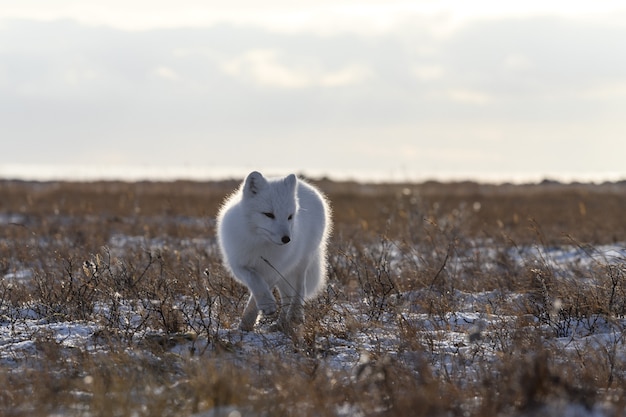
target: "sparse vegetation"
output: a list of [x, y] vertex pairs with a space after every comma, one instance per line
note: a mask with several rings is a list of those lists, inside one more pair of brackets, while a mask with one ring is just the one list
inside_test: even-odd
[[440, 416], [623, 415], [626, 411], [626, 237], [626, 184], [546, 184], [493, 186], [470, 183], [372, 185], [318, 181], [334, 206], [334, 231], [329, 252], [329, 278], [326, 292], [306, 306], [307, 319], [299, 334], [287, 336], [272, 331], [263, 320], [252, 334], [235, 330], [247, 299], [246, 289], [230, 278], [221, 267], [214, 238], [214, 217], [224, 196], [238, 184], [234, 181], [214, 183], [37, 183], [0, 181], [0, 414], [8, 416], [156, 416], [221, 416], [237, 409], [242, 416]]

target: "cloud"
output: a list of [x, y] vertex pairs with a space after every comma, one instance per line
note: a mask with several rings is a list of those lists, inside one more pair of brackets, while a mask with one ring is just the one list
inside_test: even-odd
[[430, 64], [418, 64], [414, 66], [413, 71], [418, 80], [426, 82], [438, 80], [443, 78], [445, 74], [445, 70], [442, 66], [438, 65]]
[[0, 19], [19, 19], [45, 21], [66, 19], [92, 26], [104, 26], [125, 30], [143, 31], [147, 30], [213, 26], [219, 24], [256, 27], [275, 32], [327, 34], [351, 33], [367, 36], [389, 33], [397, 33], [398, 28], [409, 24], [417, 18], [421, 18], [423, 24], [436, 19], [437, 24], [428, 28], [440, 34], [447, 34], [468, 22], [487, 19], [492, 20], [516, 17], [532, 18], [540, 16], [581, 19], [613, 17], [626, 9], [620, 0], [587, 1], [549, 2], [538, 0], [527, 0], [523, 2], [506, 2], [494, 0], [477, 0], [470, 2], [462, 0], [423, 1], [389, 0], [328, 0], [302, 1], [268, 0], [261, 2], [253, 0], [231, 0], [227, 2], [214, 0], [186, 0], [184, 5], [164, 0], [121, 0], [95, 1], [57, 0], [53, 2], [42, 2], [38, 0], [0, 0]]
[[153, 74], [158, 77], [165, 80], [173, 81], [177, 81], [181, 78], [179, 74], [178, 74], [172, 69], [166, 66], [159, 66], [153, 70]]
[[365, 82], [370, 78], [374, 76], [373, 71], [364, 66], [358, 65], [351, 65], [341, 69], [323, 74], [319, 78], [317, 82], [320, 86], [331, 87], [338, 87], [359, 84]]
[[367, 68], [362, 66], [349, 64], [336, 70], [326, 70], [319, 67], [319, 63], [313, 62], [313, 67], [297, 66], [291, 66], [285, 63], [289, 61], [289, 57], [281, 57], [280, 51], [273, 49], [252, 49], [241, 55], [221, 62], [220, 66], [224, 73], [247, 82], [251, 82], [258, 85], [271, 87], [286, 88], [335, 87], [357, 84], [366, 81], [373, 73]]
[[532, 61], [529, 57], [524, 54], [512, 52], [504, 57], [503, 65], [505, 69], [513, 71], [525, 71], [533, 69], [534, 65]]
[[487, 104], [492, 101], [493, 101], [493, 97], [488, 94], [484, 92], [466, 89], [451, 89], [443, 93], [445, 97], [454, 102], [462, 103], [466, 103], [478, 105], [483, 105]]
[[283, 88], [299, 88], [311, 86], [311, 76], [306, 71], [290, 68], [278, 61], [278, 51], [269, 49], [254, 49], [246, 52], [242, 55], [234, 58], [222, 63], [221, 67], [226, 74], [246, 80], [249, 80], [257, 84]]
[[[27, 20], [0, 21], [0, 137], [10, 138], [0, 157], [0, 162], [55, 161], [66, 163], [78, 159], [75, 154], [98, 154], [102, 162], [220, 164], [286, 163], [296, 166], [391, 170], [399, 162], [432, 172], [445, 164], [459, 170], [479, 166], [496, 169], [566, 167], [583, 158], [588, 167], [621, 169], [616, 157], [602, 159], [600, 151], [610, 145], [614, 155], [626, 153], [625, 144], [616, 140], [626, 129], [621, 110], [626, 106], [626, 63], [620, 50], [626, 31], [623, 26], [544, 17], [466, 21], [444, 37], [422, 28], [422, 21], [435, 28], [440, 18], [408, 15], [394, 31], [365, 35], [343, 32], [319, 34], [315, 32], [284, 33], [255, 26], [222, 24], [206, 27], [130, 31], [63, 20], [47, 22]], [[584, 145], [592, 137], [595, 147]], [[567, 148], [567, 158], [558, 155]]]

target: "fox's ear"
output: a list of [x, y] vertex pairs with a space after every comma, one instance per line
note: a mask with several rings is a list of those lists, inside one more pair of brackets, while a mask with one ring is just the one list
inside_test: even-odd
[[297, 179], [297, 177], [293, 174], [291, 174], [286, 177], [285, 176], [284, 182], [286, 186], [290, 189], [291, 189], [295, 190]]
[[247, 177], [245, 181], [244, 188], [244, 196], [253, 196], [257, 194], [264, 188], [267, 186], [267, 181], [262, 174], [256, 171], [252, 171]]

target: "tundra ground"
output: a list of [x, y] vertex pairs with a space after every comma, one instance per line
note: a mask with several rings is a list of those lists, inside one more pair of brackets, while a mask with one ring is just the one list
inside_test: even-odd
[[223, 197], [237, 186], [237, 182], [115, 183], [60, 183], [0, 182], [0, 405], [0, 414], [10, 416], [191, 416], [241, 415], [246, 416], [450, 416], [537, 415], [606, 416], [623, 415], [626, 408], [626, 184], [582, 184], [488, 185], [472, 183], [374, 184], [340, 183], [320, 179], [317, 183], [333, 205], [334, 230], [329, 251], [328, 285], [319, 298], [306, 305], [306, 322], [297, 334], [270, 332], [270, 324], [262, 320], [253, 332], [236, 331], [247, 297], [246, 289], [229, 277], [221, 266], [215, 242], [214, 219]]

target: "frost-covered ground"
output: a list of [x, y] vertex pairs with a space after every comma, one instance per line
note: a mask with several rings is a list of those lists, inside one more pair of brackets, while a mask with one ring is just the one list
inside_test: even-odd
[[[445, 271], [471, 281], [474, 274], [499, 274], [504, 255], [510, 264], [506, 267], [525, 269], [537, 287], [532, 295], [504, 287], [474, 291], [439, 282], [436, 275], [431, 284], [414, 289], [391, 288], [385, 296], [366, 291], [350, 291], [338, 282], [330, 280], [324, 310], [318, 314], [320, 330], [291, 338], [269, 330], [269, 323], [259, 323], [255, 332], [236, 331], [236, 316], [224, 324], [215, 312], [224, 298], [194, 300], [184, 297], [173, 301], [173, 309], [185, 318], [184, 325], [168, 334], [162, 328], [141, 322], [149, 320], [148, 311], [162, 305], [163, 300], [151, 299], [129, 300], [121, 293], [102, 298], [79, 320], [68, 320], [68, 315], [61, 312], [57, 315], [34, 298], [15, 306], [8, 302], [13, 289], [41, 284], [41, 266], [26, 265], [3, 274], [0, 298], [0, 365], [15, 374], [24, 373], [49, 342], [62, 351], [79, 351], [91, 354], [106, 352], [110, 345], [102, 339], [115, 319], [118, 332], [125, 333], [128, 349], [136, 349], [146, 340], [159, 340], [168, 355], [181, 358], [213, 354], [219, 348], [225, 360], [240, 361], [269, 354], [304, 360], [313, 356], [328, 372], [356, 380], [384, 381], [386, 363], [399, 363], [418, 372], [420, 367], [428, 367], [434, 377], [459, 382], [459, 387], [490, 378], [484, 375], [485, 370], [501, 372], [514, 351], [521, 351], [524, 357], [530, 339], [539, 341], [545, 349], [561, 352], [551, 363], [597, 354], [608, 368], [597, 377], [621, 381], [625, 380], [626, 345], [623, 290], [626, 258], [626, 244], [615, 244], [590, 247], [573, 246], [529, 246], [494, 249], [489, 242], [475, 241], [445, 259]], [[214, 253], [214, 243], [209, 239], [172, 240], [113, 235], [107, 245], [108, 267], [117, 271], [129, 266], [123, 263], [125, 252], [142, 250], [151, 254], [168, 253], [180, 256], [202, 250]], [[618, 408], [605, 400], [612, 395], [595, 393], [601, 400], [587, 402], [576, 400], [541, 404], [532, 412], [574, 416], [611, 416]], [[613, 285], [615, 293], [604, 310], [576, 305], [577, 298], [566, 299], [553, 286], [557, 283], [576, 292], [578, 287]], [[392, 276], [406, 266], [411, 255], [400, 244], [386, 246], [384, 268], [387, 275]], [[336, 408], [337, 416], [363, 416], [371, 413], [347, 403]], [[219, 415], [232, 409], [218, 407], [202, 415]], [[566, 381], [557, 383], [566, 390], [579, 385]], [[416, 255], [410, 262], [417, 269], [423, 260]], [[569, 393], [562, 398], [581, 398], [585, 395]], [[82, 280], [91, 279], [88, 263]], [[605, 281], [593, 280], [600, 272], [607, 276]], [[611, 288], [602, 288], [602, 294], [611, 293]], [[476, 408], [485, 400], [476, 397]], [[532, 337], [521, 337], [524, 332], [533, 333]], [[608, 391], [618, 387], [608, 382]], [[471, 403], [465, 413], [472, 415]]]

